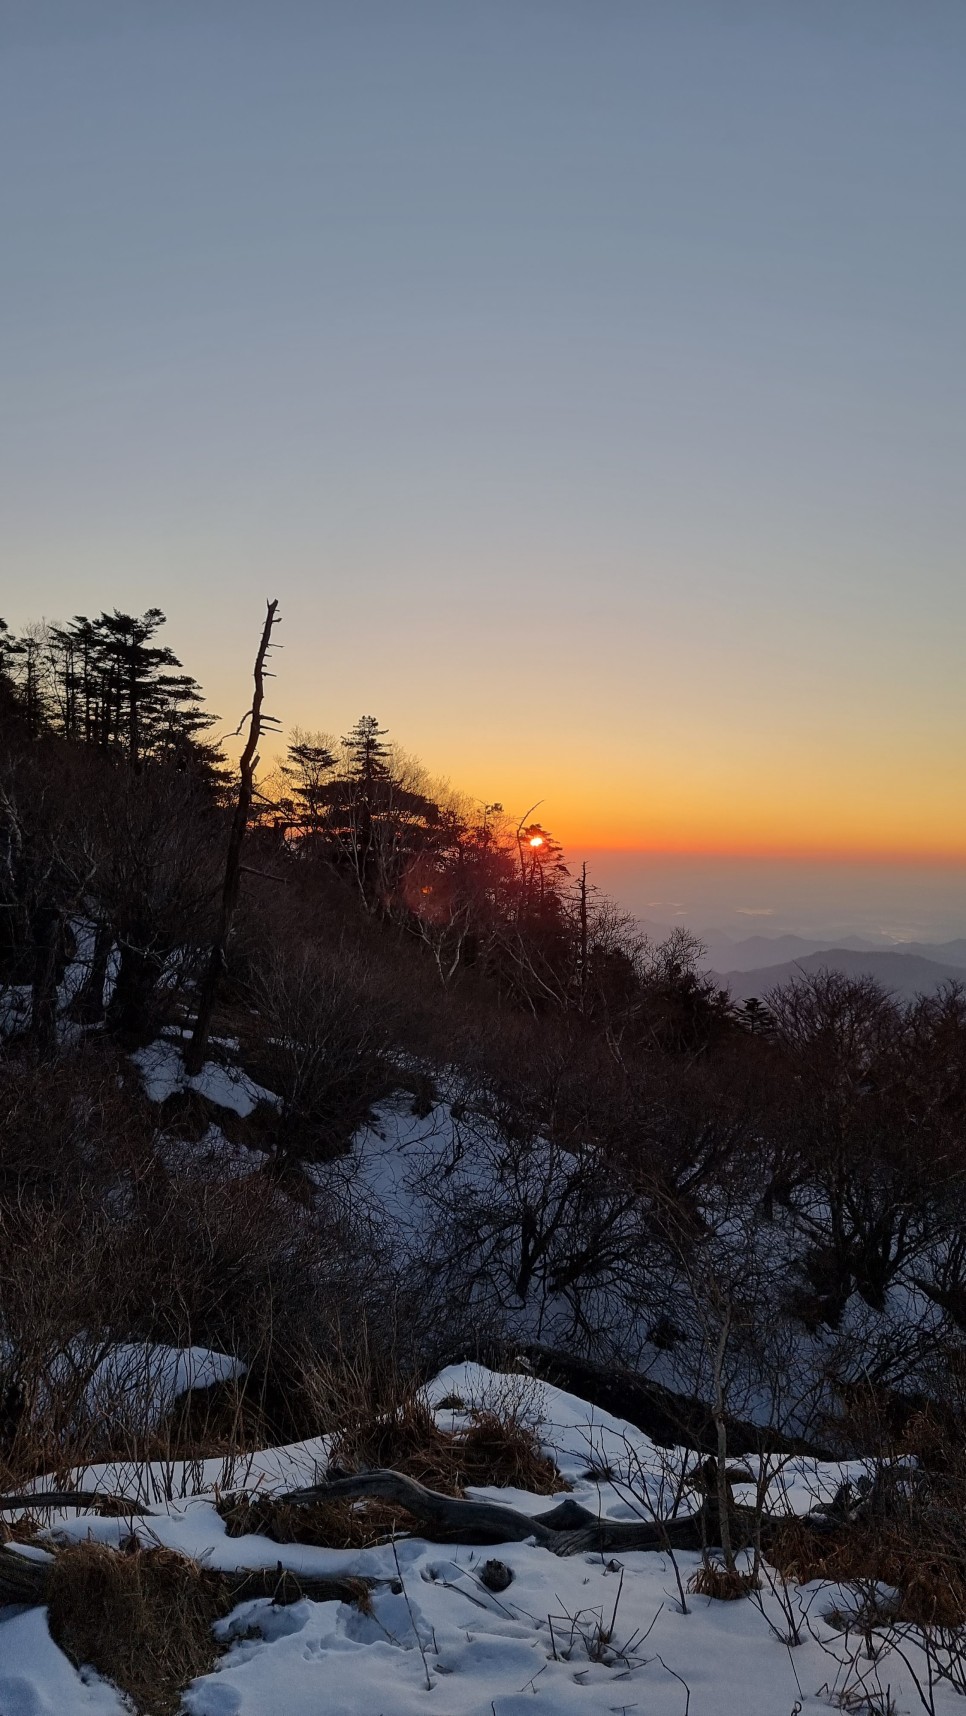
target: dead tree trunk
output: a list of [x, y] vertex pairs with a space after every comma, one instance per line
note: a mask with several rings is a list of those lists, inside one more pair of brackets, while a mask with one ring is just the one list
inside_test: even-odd
[[229, 839], [218, 927], [200, 988], [198, 1009], [193, 1034], [184, 1056], [186, 1071], [192, 1075], [199, 1073], [204, 1061], [218, 987], [225, 964], [228, 943], [240, 887], [241, 855], [252, 803], [255, 769], [259, 760], [257, 750], [263, 723], [265, 664], [274, 627], [277, 623], [277, 599], [269, 602], [254, 668], [254, 691], [247, 738], [239, 763], [239, 789]]
[[[667, 1518], [615, 1520], [591, 1511], [570, 1497], [533, 1516], [501, 1502], [454, 1497], [432, 1490], [395, 1469], [379, 1468], [340, 1477], [277, 1497], [279, 1502], [295, 1507], [319, 1501], [376, 1499], [394, 1503], [412, 1516], [418, 1527], [416, 1535], [430, 1542], [488, 1546], [529, 1540], [559, 1556], [677, 1550], [704, 1552], [711, 1546], [734, 1552], [753, 1546], [766, 1553], [787, 1524], [787, 1516], [737, 1502], [732, 1493], [731, 1482], [748, 1474], [727, 1471], [720, 1482], [714, 1456], [705, 1461], [700, 1505], [692, 1512]], [[823, 1535], [867, 1517], [870, 1503], [866, 1499], [848, 1519], [838, 1504], [819, 1505], [799, 1521]], [[726, 1501], [723, 1510], [719, 1498], [723, 1492]]]

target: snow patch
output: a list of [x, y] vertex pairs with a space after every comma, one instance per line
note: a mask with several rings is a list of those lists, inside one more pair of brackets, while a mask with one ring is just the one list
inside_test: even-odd
[[185, 1071], [180, 1047], [174, 1042], [161, 1038], [130, 1056], [140, 1073], [145, 1092], [149, 1100], [160, 1103], [176, 1093], [190, 1090], [198, 1093], [217, 1106], [232, 1110], [242, 1118], [248, 1117], [260, 1102], [279, 1108], [281, 1102], [277, 1095], [254, 1082], [241, 1069], [225, 1067], [215, 1062], [206, 1062], [199, 1074], [192, 1076]]

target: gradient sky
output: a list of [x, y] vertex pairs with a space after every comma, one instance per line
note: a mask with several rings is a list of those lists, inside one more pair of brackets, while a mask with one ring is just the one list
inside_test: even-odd
[[166, 608], [170, 639], [231, 726], [242, 712], [264, 597], [279, 595], [284, 622], [273, 707], [284, 721], [340, 732], [371, 710], [436, 771], [476, 794], [540, 812], [569, 846], [965, 861], [966, 542], [966, 7], [961, 0], [36, 0], [0, 0], [2, 559], [0, 610], [13, 623], [110, 606]]

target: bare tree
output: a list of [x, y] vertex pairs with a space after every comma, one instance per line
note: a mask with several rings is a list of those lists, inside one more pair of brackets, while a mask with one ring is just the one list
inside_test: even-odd
[[254, 667], [254, 696], [248, 716], [249, 730], [239, 765], [239, 789], [229, 837], [218, 926], [201, 986], [195, 1027], [185, 1054], [186, 1070], [197, 1075], [203, 1065], [219, 983], [225, 966], [228, 943], [239, 893], [241, 873], [241, 855], [251, 809], [258, 756], [258, 747], [263, 725], [268, 718], [263, 715], [265, 664], [271, 645], [272, 630], [278, 622], [278, 600], [269, 601]]

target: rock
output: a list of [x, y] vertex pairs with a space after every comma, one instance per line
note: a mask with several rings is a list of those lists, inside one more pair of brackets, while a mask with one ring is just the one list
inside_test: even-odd
[[484, 1565], [479, 1577], [482, 1584], [491, 1592], [498, 1593], [506, 1590], [513, 1581], [514, 1575], [511, 1569], [504, 1563], [497, 1559], [488, 1559]]

